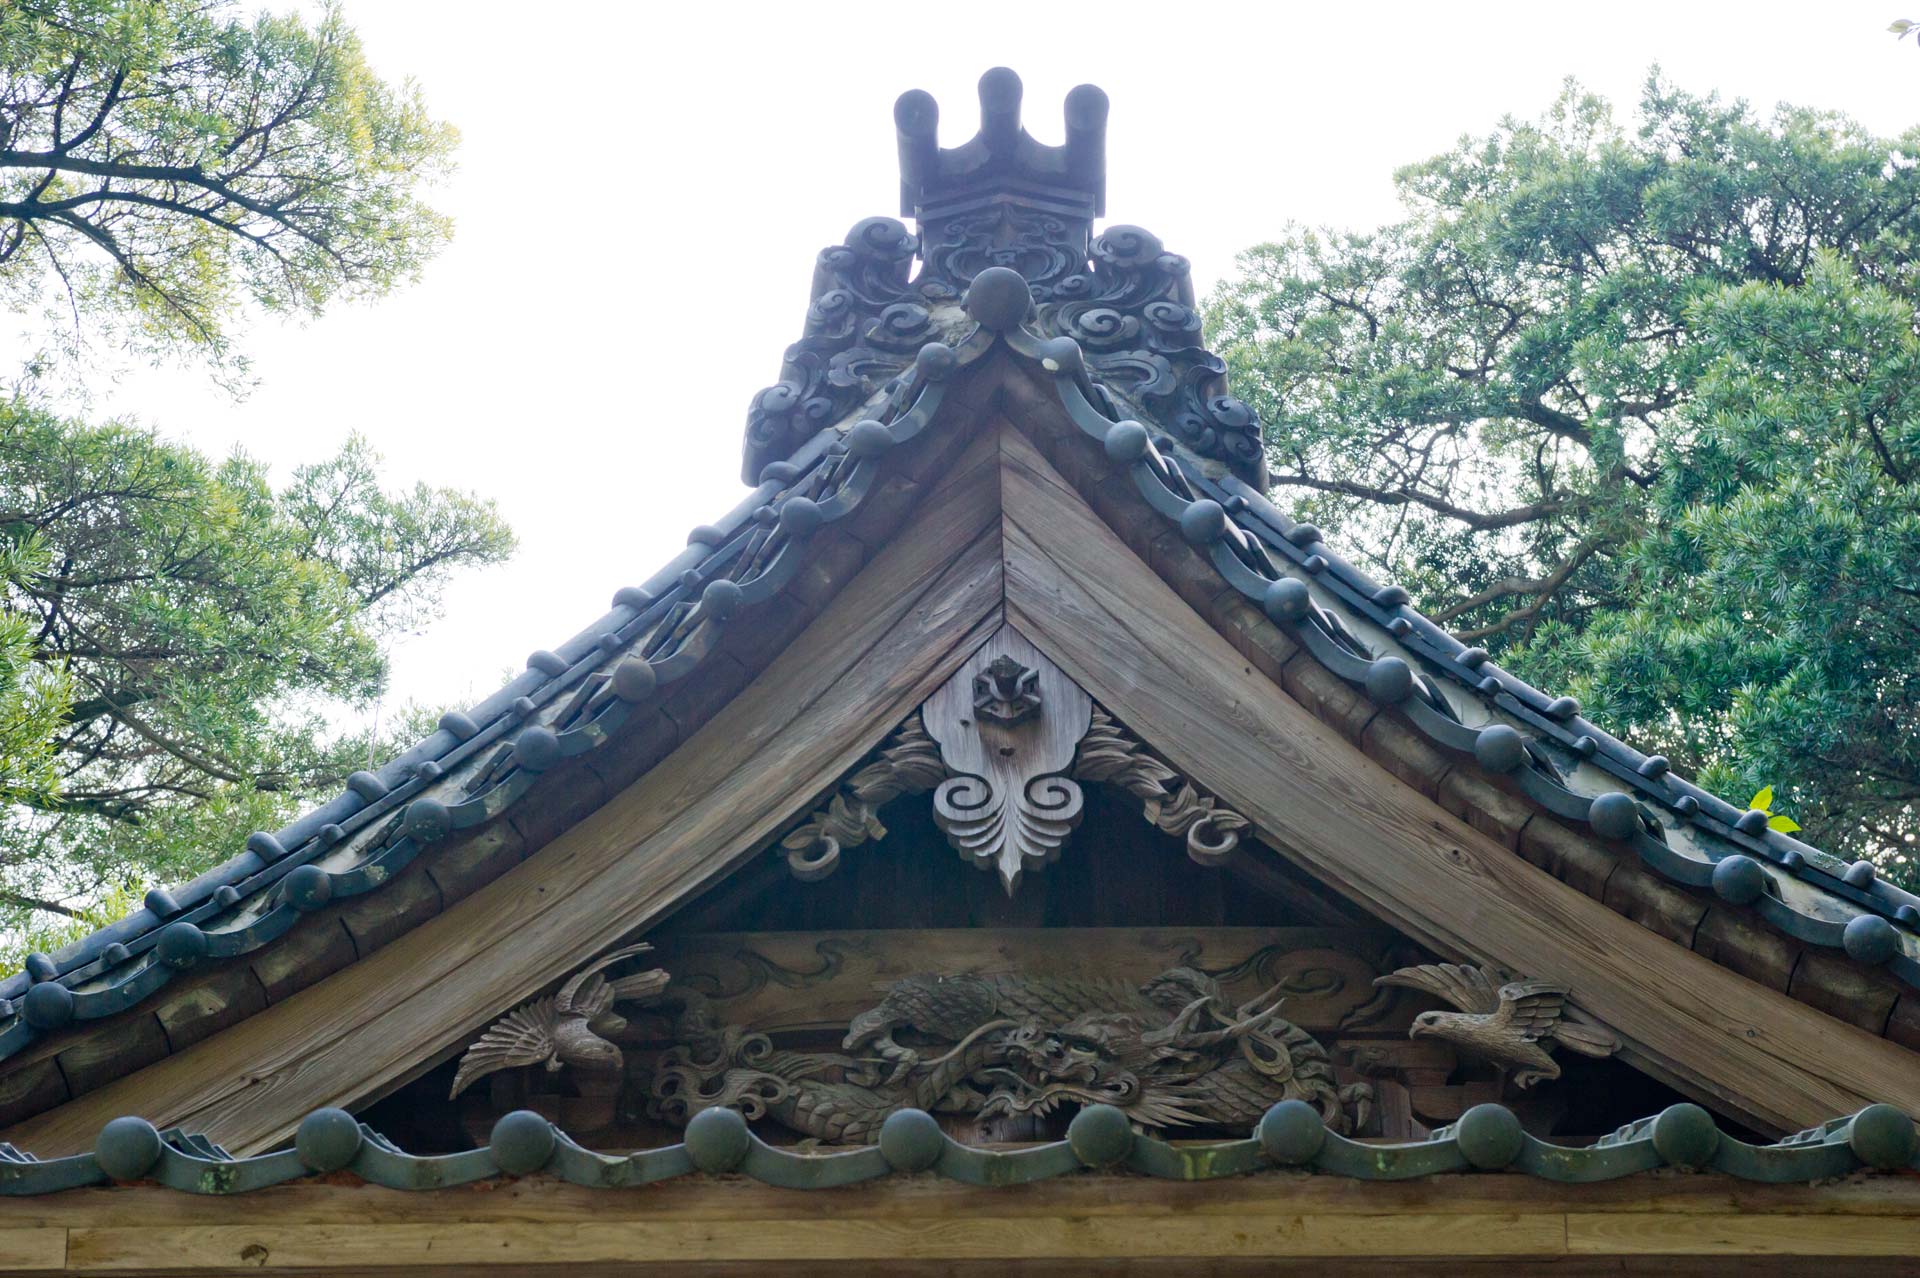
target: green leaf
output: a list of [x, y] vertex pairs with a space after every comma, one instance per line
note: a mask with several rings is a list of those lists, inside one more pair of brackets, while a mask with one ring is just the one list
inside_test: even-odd
[[1802, 827], [1790, 817], [1783, 815], [1774, 815], [1769, 819], [1768, 828], [1783, 833], [1793, 833], [1799, 831]]
[[1749, 805], [1752, 810], [1769, 811], [1774, 797], [1772, 786], [1765, 786], [1754, 795]]
[[1898, 35], [1903, 35], [1914, 26], [1913, 21], [1902, 19], [1893, 22], [1888, 28], [1888, 32]]

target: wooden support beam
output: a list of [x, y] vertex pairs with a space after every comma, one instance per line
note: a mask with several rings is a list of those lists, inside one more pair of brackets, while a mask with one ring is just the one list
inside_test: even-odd
[[1579, 1002], [1630, 1039], [1630, 1057], [1698, 1082], [1731, 1111], [1766, 1129], [1792, 1131], [1882, 1100], [1920, 1113], [1920, 1057], [1733, 973], [1636, 924], [1550, 876], [1392, 775], [1274, 685], [1138, 559], [1022, 435], [1006, 431], [1002, 488], [1008, 620], [1133, 730], [1196, 782], [1242, 813], [1314, 876], [1438, 952], [1496, 964], [1571, 986]]
[[[1432, 1260], [1579, 1269], [1580, 1256], [1669, 1260], [1663, 1271], [1756, 1274], [1805, 1272], [1810, 1257], [1848, 1257], [1848, 1274], [1873, 1258], [1908, 1256], [1920, 1225], [1920, 1177], [1872, 1177], [1819, 1186], [1758, 1186], [1707, 1175], [1647, 1175], [1602, 1185], [1560, 1186], [1518, 1175], [1458, 1175], [1387, 1184], [1277, 1171], [1203, 1184], [1090, 1173], [1023, 1187], [984, 1189], [918, 1175], [830, 1191], [781, 1191], [735, 1177], [690, 1177], [634, 1191], [592, 1191], [541, 1178], [442, 1191], [389, 1191], [339, 1178], [289, 1185], [239, 1198], [194, 1197], [150, 1186], [73, 1191], [45, 1200], [0, 1200], [0, 1273], [402, 1273], [407, 1274], [680, 1272], [687, 1265], [740, 1266], [706, 1272], [787, 1273], [841, 1265], [855, 1272], [951, 1273], [949, 1266], [994, 1262], [994, 1272], [1099, 1272], [1093, 1265], [1168, 1262], [1169, 1267], [1128, 1272], [1249, 1272], [1232, 1266], [1316, 1261], [1316, 1274], [1375, 1273]], [[1607, 1272], [1632, 1271], [1623, 1259], [1610, 1259]]]

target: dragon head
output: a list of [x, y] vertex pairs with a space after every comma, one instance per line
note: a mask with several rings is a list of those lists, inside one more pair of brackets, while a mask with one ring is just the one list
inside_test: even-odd
[[1140, 1081], [1131, 1072], [1115, 1068], [1104, 1068], [1092, 1061], [1072, 1061], [1065, 1076], [1037, 1070], [997, 1069], [985, 1072], [984, 1079], [996, 1082], [980, 1109], [983, 1116], [1027, 1114], [1045, 1116], [1064, 1103], [1083, 1105], [1105, 1103], [1125, 1109], [1138, 1101], [1141, 1091]]
[[1120, 1108], [1138, 1122], [1156, 1127], [1191, 1120], [1175, 1102], [1160, 1103], [1147, 1079], [1115, 1055], [1138, 1045], [1139, 1029], [1130, 1017], [1090, 1013], [1053, 1028], [1030, 1023], [1008, 1030], [1000, 1041], [1002, 1063], [975, 1076], [982, 1084], [992, 1084], [980, 1111], [984, 1115], [1048, 1115], [1063, 1105], [1109, 1104]]

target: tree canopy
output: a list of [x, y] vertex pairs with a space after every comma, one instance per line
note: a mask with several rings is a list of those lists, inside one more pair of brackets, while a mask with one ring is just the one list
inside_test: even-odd
[[1681, 92], [1653, 76], [1630, 128], [1603, 101], [1571, 84], [1541, 121], [1513, 120], [1395, 175], [1405, 219], [1364, 234], [1299, 229], [1248, 252], [1208, 308], [1239, 392], [1263, 412], [1278, 495], [1409, 587], [1427, 613], [1535, 682], [1579, 696], [1590, 716], [1738, 802], [1767, 785], [1814, 840], [1914, 881], [1920, 798], [1920, 395], [1916, 388], [1920, 130], [1886, 139], [1833, 112], [1782, 106], [1765, 117], [1744, 104]]
[[240, 16], [229, 0], [20, 0], [0, 8], [0, 293], [19, 311], [49, 303], [72, 341], [109, 334], [137, 350], [226, 353], [230, 321], [248, 303], [271, 311], [312, 314], [338, 297], [376, 294], [414, 273], [448, 234], [448, 221], [421, 201], [418, 188], [446, 171], [455, 134], [431, 118], [412, 84], [388, 85], [369, 70], [358, 40], [330, 3], [311, 27], [296, 16]]
[[[384, 641], [431, 618], [449, 573], [505, 558], [513, 541], [490, 502], [424, 485], [394, 492], [381, 483], [374, 449], [357, 435], [331, 457], [297, 468], [279, 485], [242, 451], [218, 462], [136, 423], [80, 421], [20, 392], [0, 400], [0, 929], [10, 941], [46, 944], [115, 916], [148, 884], [184, 878], [236, 853], [248, 831], [273, 827], [418, 725], [396, 714], [382, 741], [336, 729], [341, 706], [364, 705], [385, 688]], [[78, 347], [105, 336], [138, 351], [228, 357], [234, 320], [252, 308], [308, 315], [341, 298], [380, 294], [407, 277], [444, 242], [449, 223], [421, 201], [421, 186], [447, 167], [454, 132], [429, 118], [414, 88], [379, 81], [333, 5], [310, 26], [294, 16], [239, 16], [236, 4], [186, 0], [30, 0], [0, 7], [0, 300], [30, 311], [52, 292]]]
[[393, 494], [379, 486], [376, 455], [357, 437], [331, 459], [297, 468], [278, 492], [260, 465], [240, 454], [218, 463], [127, 425], [89, 426], [16, 402], [0, 407], [0, 531], [33, 555], [16, 554], [4, 582], [8, 622], [30, 633], [39, 671], [56, 671], [65, 688], [25, 680], [15, 685], [45, 706], [64, 690], [70, 699], [48, 744], [58, 787], [13, 785], [0, 836], [0, 907], [65, 909], [117, 884], [188, 874], [235, 852], [249, 830], [280, 825], [297, 803], [366, 763], [367, 741], [329, 731], [328, 705], [365, 702], [381, 691], [386, 667], [381, 641], [433, 609], [438, 587], [454, 567], [497, 562], [513, 543], [490, 503], [424, 485]]

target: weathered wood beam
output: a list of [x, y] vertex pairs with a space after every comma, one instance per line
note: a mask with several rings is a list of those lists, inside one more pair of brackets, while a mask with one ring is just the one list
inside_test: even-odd
[[1881, 1100], [1920, 1113], [1920, 1057], [1737, 975], [1623, 917], [1537, 868], [1404, 783], [1287, 695], [1202, 619], [1136, 556], [1022, 435], [1006, 432], [1002, 489], [1008, 620], [1185, 774], [1249, 818], [1306, 870], [1430, 948], [1570, 985], [1580, 1003], [1621, 1032], [1641, 1058], [1700, 1083], [1731, 1111], [1769, 1130], [1794, 1130]]
[[732, 1178], [691, 1178], [629, 1192], [592, 1191], [538, 1177], [475, 1189], [405, 1192], [347, 1183], [309, 1182], [234, 1198], [200, 1198], [152, 1187], [72, 1191], [47, 1200], [0, 1200], [0, 1272], [123, 1273], [522, 1273], [631, 1265], [646, 1273], [705, 1263], [781, 1274], [787, 1265], [849, 1264], [861, 1272], [945, 1273], [944, 1265], [1018, 1261], [1320, 1262], [1319, 1274], [1336, 1261], [1354, 1266], [1438, 1259], [1563, 1264], [1585, 1256], [1690, 1258], [1739, 1266], [1738, 1273], [1801, 1272], [1812, 1257], [1897, 1257], [1909, 1254], [1920, 1223], [1920, 1179], [1877, 1177], [1819, 1186], [1758, 1186], [1711, 1176], [1646, 1175], [1601, 1185], [1560, 1186], [1518, 1175], [1445, 1176], [1401, 1183], [1365, 1183], [1318, 1175], [1272, 1172], [1204, 1184], [1094, 1173], [1009, 1189], [982, 1189], [926, 1177], [901, 1177], [836, 1191], [783, 1191]]

